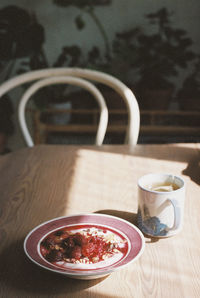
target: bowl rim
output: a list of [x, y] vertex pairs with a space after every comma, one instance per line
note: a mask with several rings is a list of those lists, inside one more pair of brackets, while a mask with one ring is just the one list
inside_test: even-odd
[[[145, 239], [143, 234], [138, 227], [126, 220], [122, 218], [116, 216], [100, 213], [77, 213], [79, 214], [75, 214], [57, 217], [43, 222], [35, 227], [31, 230], [29, 232], [26, 236], [23, 243], [23, 248], [26, 255], [32, 262], [41, 267], [52, 272], [61, 274], [70, 277], [79, 277], [98, 276], [107, 275], [128, 265], [135, 261], [143, 254], [145, 247]], [[76, 272], [70, 272], [66, 270], [64, 271], [53, 269], [41, 264], [36, 260], [32, 258], [27, 250], [26, 245], [29, 238], [33, 233], [41, 227], [49, 223], [62, 219], [74, 217], [80, 217], [82, 216], [90, 216], [105, 217], [121, 221], [133, 228], [138, 234], [140, 238], [141, 242], [141, 247], [139, 251], [135, 257], [131, 260], [125, 264], [109, 269], [105, 270], [105, 266], [104, 268], [95, 269], [92, 271], [86, 271], [88, 270], [81, 271], [77, 270]], [[106, 225], [102, 223], [102, 227], [103, 225], [105, 226]], [[38, 250], [38, 245], [39, 243], [38, 241], [37, 248]], [[51, 232], [49, 230], [49, 232], [47, 234]]]

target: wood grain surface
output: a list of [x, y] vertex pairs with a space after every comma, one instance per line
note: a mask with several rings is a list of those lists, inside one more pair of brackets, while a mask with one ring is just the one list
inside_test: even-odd
[[[166, 297], [187, 298], [200, 297], [200, 231], [200, 144], [174, 144], [172, 145], [138, 145], [133, 148], [124, 145], [99, 147], [93, 146], [58, 146], [42, 145], [23, 149], [0, 157], [0, 282], [0, 297], [77, 297], [81, 298], [88, 297], [106, 298], [125, 297]], [[186, 198], [183, 230], [174, 237], [162, 239], [145, 238], [146, 242], [145, 250], [140, 259], [126, 267], [104, 278], [87, 281], [70, 279], [60, 275], [51, 273], [30, 262], [25, 255], [23, 249], [23, 241], [28, 232], [36, 226], [45, 221], [60, 216], [89, 212], [99, 212], [118, 216], [136, 224], [136, 217], [138, 201], [137, 196], [137, 181], [139, 177], [150, 172], [168, 172], [181, 175], [186, 183]]]

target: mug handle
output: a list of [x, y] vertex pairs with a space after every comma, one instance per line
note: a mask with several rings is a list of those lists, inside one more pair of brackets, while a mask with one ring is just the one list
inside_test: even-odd
[[180, 224], [180, 220], [181, 218], [180, 213], [180, 209], [177, 204], [176, 201], [176, 200], [171, 199], [167, 199], [167, 202], [171, 204], [173, 206], [174, 214], [174, 223], [172, 227], [173, 228], [169, 228], [166, 230], [170, 231], [177, 230], [179, 228]]

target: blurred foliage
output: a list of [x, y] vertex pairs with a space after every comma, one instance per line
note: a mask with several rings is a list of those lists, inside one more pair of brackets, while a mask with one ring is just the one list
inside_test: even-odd
[[22, 58], [28, 57], [32, 56], [40, 50], [42, 42], [44, 44], [44, 30], [42, 26], [38, 23], [35, 14], [30, 14], [25, 10], [16, 6], [8, 6], [0, 10], [0, 66], [1, 68], [5, 66], [5, 64], [9, 63], [17, 59]]
[[117, 35], [120, 43], [118, 45], [119, 51], [127, 49], [128, 58], [124, 56], [125, 60], [129, 59], [131, 65], [137, 70], [139, 78], [137, 85], [142, 88], [148, 88], [152, 89], [159, 88], [166, 88], [173, 87], [172, 77], [178, 75], [179, 68], [186, 68], [189, 62], [195, 59], [195, 53], [189, 49], [192, 44], [192, 40], [187, 36], [187, 32], [181, 29], [173, 28], [170, 21], [171, 14], [169, 12], [166, 8], [163, 8], [154, 13], [145, 15], [149, 23], [148, 31], [135, 28]]
[[[74, 19], [77, 29], [82, 30], [85, 26], [84, 13], [89, 14], [97, 26], [103, 38], [105, 45], [105, 51], [100, 50], [97, 46], [92, 47], [85, 55], [77, 44], [67, 45], [62, 47], [55, 60], [49, 62], [43, 48], [45, 40], [45, 31], [43, 27], [37, 20], [36, 15], [16, 6], [8, 6], [0, 10], [0, 69], [2, 80], [8, 79], [14, 73], [23, 73], [30, 70], [52, 67], [83, 67], [103, 71], [115, 76], [123, 81], [127, 84], [138, 88], [162, 88], [173, 87], [173, 77], [178, 76], [180, 69], [186, 68], [188, 64], [195, 60], [196, 55], [190, 49], [192, 41], [187, 35], [185, 30], [173, 27], [171, 23], [171, 18], [172, 14], [165, 8], [160, 9], [154, 13], [147, 14], [145, 17], [148, 22], [148, 28], [138, 27], [133, 27], [122, 32], [116, 32], [115, 36], [112, 42], [109, 41], [103, 25], [95, 13], [95, 6], [107, 6], [111, 4], [112, 0], [53, 0], [53, 3], [61, 7], [75, 7], [79, 10]], [[55, 85], [57, 86], [43, 88], [39, 90], [34, 98], [37, 107], [41, 109], [45, 107], [48, 102], [60, 102], [64, 101], [64, 95], [67, 87], [63, 85]], [[185, 84], [190, 84], [197, 72], [194, 72]]]
[[12, 119], [13, 112], [13, 108], [10, 100], [8, 95], [7, 94], [3, 96], [2, 96], [0, 100], [0, 133], [4, 133], [6, 135], [12, 135], [14, 131], [14, 127]]
[[186, 99], [195, 98], [200, 100], [200, 55], [197, 55], [197, 56], [194, 62], [192, 70], [183, 82], [182, 86], [178, 92], [177, 94], [177, 98], [181, 100], [181, 99], [186, 98]]
[[67, 8], [68, 7], [73, 6], [79, 9], [79, 14], [75, 16], [75, 23], [78, 30], [81, 30], [85, 28], [86, 24], [85, 20], [84, 19], [84, 13], [86, 13], [90, 15], [97, 27], [103, 39], [105, 46], [105, 57], [109, 58], [111, 54], [110, 51], [109, 39], [100, 18], [99, 19], [95, 13], [95, 7], [98, 6], [107, 6], [111, 4], [113, 0], [61, 0], [53, 0], [54, 1], [52, 2], [58, 6]]
[[178, 68], [186, 68], [189, 62], [195, 58], [195, 54], [190, 49], [192, 42], [191, 38], [188, 37], [186, 31], [182, 29], [173, 28], [170, 21], [171, 14], [169, 12], [166, 8], [162, 8], [155, 13], [145, 15], [149, 22], [149, 26], [153, 26], [154, 33], [150, 34], [145, 34], [143, 33], [138, 36], [138, 54], [137, 67], [139, 68], [140, 76], [140, 83], [143, 87], [144, 84], [150, 88], [164, 88], [173, 86], [171, 79], [174, 76], [178, 75]]
[[84, 8], [90, 6], [102, 6], [109, 5], [111, 2], [111, 0], [53, 0], [54, 3], [60, 6], [65, 7], [71, 6], [75, 6], [79, 8]]
[[[38, 23], [34, 14], [30, 14], [25, 10], [16, 6], [12, 5], [1, 9], [0, 12], [0, 77], [1, 81], [5, 81], [20, 71], [21, 65], [21, 60], [29, 58], [29, 64], [32, 64], [37, 54], [41, 47], [41, 45], [44, 41], [44, 31], [42, 26]], [[7, 135], [11, 135], [14, 130], [12, 119], [13, 110], [11, 102], [8, 93], [0, 98], [0, 131]]]

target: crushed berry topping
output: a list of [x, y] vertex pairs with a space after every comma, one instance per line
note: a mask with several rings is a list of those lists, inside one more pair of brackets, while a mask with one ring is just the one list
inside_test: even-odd
[[81, 232], [73, 233], [69, 231], [71, 230], [61, 229], [48, 235], [41, 243], [40, 249], [43, 257], [49, 262], [54, 263], [62, 261], [70, 263], [94, 263], [99, 262], [108, 258], [119, 252], [125, 254], [127, 250], [127, 245], [126, 241], [119, 241], [119, 237], [117, 241], [114, 233], [107, 233], [107, 229], [98, 229], [94, 228], [84, 230], [84, 228]]

